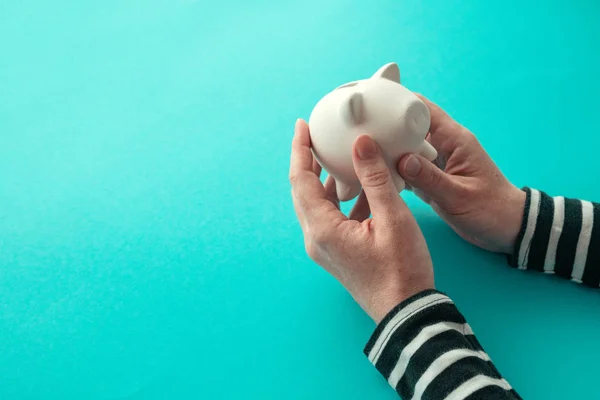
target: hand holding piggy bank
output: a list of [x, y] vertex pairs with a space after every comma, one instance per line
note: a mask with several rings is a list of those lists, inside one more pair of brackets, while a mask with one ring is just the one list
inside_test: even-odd
[[396, 165], [404, 154], [417, 152], [432, 162], [437, 156], [437, 152], [425, 139], [430, 126], [430, 114], [426, 105], [412, 92], [400, 84], [400, 73], [397, 64], [389, 63], [378, 70], [371, 78], [347, 83], [335, 89], [319, 101], [313, 110], [309, 119], [310, 136], [314, 155], [319, 164], [335, 179], [337, 194], [340, 201], [348, 201], [360, 194], [361, 186], [354, 169], [352, 159], [352, 147], [356, 138], [362, 134], [369, 134], [379, 145], [391, 171], [392, 177], [398, 192], [404, 190], [405, 182], [397, 171]]

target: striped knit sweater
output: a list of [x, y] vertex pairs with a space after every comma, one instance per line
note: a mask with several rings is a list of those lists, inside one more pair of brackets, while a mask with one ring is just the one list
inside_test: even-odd
[[[411, 297], [397, 306], [380, 322], [364, 350], [369, 360], [403, 399], [430, 400], [522, 399], [499, 373], [477, 340], [465, 319], [448, 296], [435, 290], [428, 290]], [[554, 197], [533, 189], [524, 188], [527, 195], [522, 226], [515, 244], [514, 255], [509, 256], [509, 264], [515, 268], [535, 270], [553, 274], [596, 288], [600, 286], [600, 205], [586, 201]]]

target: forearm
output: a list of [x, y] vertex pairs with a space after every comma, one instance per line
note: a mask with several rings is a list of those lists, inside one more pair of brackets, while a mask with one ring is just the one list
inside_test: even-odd
[[364, 350], [370, 361], [380, 372], [403, 399], [502, 399], [520, 399], [520, 397], [500, 375], [475, 337], [470, 327], [449, 297], [434, 290], [427, 290], [416, 295], [403, 302], [391, 311], [379, 324]]
[[600, 287], [600, 204], [587, 201], [560, 197], [551, 197], [543, 192], [525, 187], [526, 199], [522, 226], [516, 241], [513, 255], [509, 257], [510, 265], [522, 269], [529, 269], [557, 275], [564, 278], [596, 288]]

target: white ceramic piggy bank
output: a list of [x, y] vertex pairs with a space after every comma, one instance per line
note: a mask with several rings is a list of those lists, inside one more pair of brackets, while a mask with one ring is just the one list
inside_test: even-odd
[[322, 167], [336, 180], [336, 187], [339, 200], [346, 201], [353, 199], [360, 193], [361, 186], [354, 169], [352, 159], [352, 146], [356, 138], [362, 134], [369, 134], [379, 145], [391, 171], [394, 183], [400, 193], [406, 184], [397, 171], [397, 163], [405, 153], [419, 153], [431, 161], [437, 157], [437, 152], [425, 139], [430, 126], [430, 114], [428, 108], [416, 95], [400, 84], [400, 73], [397, 64], [391, 63], [379, 69], [371, 78], [348, 83], [337, 88], [320, 100], [313, 110], [309, 119], [309, 126], [314, 156]]

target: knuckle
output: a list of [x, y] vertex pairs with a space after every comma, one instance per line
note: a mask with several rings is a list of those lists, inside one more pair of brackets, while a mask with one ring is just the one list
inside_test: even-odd
[[310, 233], [310, 235], [311, 241], [315, 243], [317, 245], [321, 246], [327, 243], [329, 240], [331, 236], [330, 234], [330, 230], [324, 227], [319, 227], [315, 229]]
[[327, 224], [322, 224], [312, 227], [308, 227], [305, 236], [305, 249], [310, 258], [318, 262], [320, 258], [323, 259], [324, 255], [336, 247], [339, 243], [337, 236], [340, 232], [341, 222], [335, 220]]
[[305, 250], [307, 254], [311, 259], [316, 260], [318, 257], [318, 250], [316, 245], [313, 241], [309, 240], [305, 240]]
[[299, 171], [294, 171], [290, 172], [289, 177], [290, 182], [294, 185], [299, 184], [306, 181], [306, 179], [310, 177], [311, 172], [303, 170]]
[[435, 173], [438, 172], [430, 168], [427, 179], [427, 184], [431, 187], [436, 187], [440, 185], [441, 181], [441, 174], [439, 173]]
[[475, 145], [479, 144], [479, 142], [476, 136], [470, 130], [466, 129], [464, 129], [463, 136], [465, 143], [469, 144], [470, 145]]
[[390, 173], [387, 169], [383, 168], [373, 168], [366, 171], [363, 176], [364, 185], [374, 188], [384, 186], [388, 184], [391, 178]]
[[289, 175], [289, 180], [292, 185], [296, 183], [298, 180], [298, 174], [295, 172], [290, 172]]

